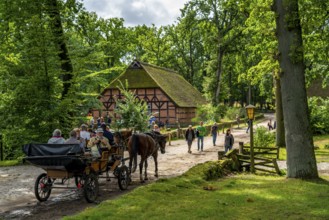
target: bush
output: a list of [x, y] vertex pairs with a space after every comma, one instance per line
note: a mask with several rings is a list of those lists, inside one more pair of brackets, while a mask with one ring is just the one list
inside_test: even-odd
[[274, 145], [275, 143], [275, 133], [271, 132], [268, 131], [266, 127], [261, 126], [256, 129], [255, 137], [254, 138], [254, 145], [257, 147], [269, 147]]
[[317, 97], [313, 97], [309, 98], [308, 103], [310, 114], [310, 122], [313, 134], [328, 134], [329, 132], [329, 113], [328, 115], [329, 109], [329, 99], [324, 99]]
[[239, 115], [240, 118], [242, 118], [246, 116], [246, 112], [244, 108], [229, 108], [226, 113], [226, 118], [231, 119], [229, 120], [234, 120], [236, 119], [236, 115]]
[[205, 104], [207, 105], [198, 106], [196, 112], [196, 117], [191, 120], [194, 122], [204, 121], [206, 124], [210, 123], [217, 122], [222, 118], [223, 118], [227, 110], [227, 107], [223, 105], [213, 106], [210, 104]]

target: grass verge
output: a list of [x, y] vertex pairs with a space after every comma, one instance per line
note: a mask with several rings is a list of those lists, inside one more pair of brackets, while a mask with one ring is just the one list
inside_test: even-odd
[[[325, 145], [329, 145], [329, 135], [323, 135], [319, 136], [314, 136], [314, 146], [320, 147], [319, 148], [315, 150], [315, 154], [317, 162], [329, 162], [329, 149], [325, 149]], [[280, 160], [286, 160], [286, 149], [284, 148], [280, 148], [280, 152], [279, 157]]]
[[64, 218], [65, 219], [176, 219], [291, 219], [328, 219], [329, 215], [329, 210], [327, 206], [329, 194], [329, 178], [312, 181], [305, 181], [294, 179], [287, 179], [283, 177], [245, 174], [241, 174], [212, 181], [205, 181], [203, 178], [203, 173], [209, 163], [196, 166], [180, 177], [169, 179], [162, 179], [156, 182], [136, 189], [130, 193], [122, 196], [118, 199], [104, 202], [94, 208], [87, 209], [78, 215]]
[[0, 161], [0, 167], [10, 166], [14, 166], [19, 165], [21, 164], [21, 160], [8, 160], [4, 161]]

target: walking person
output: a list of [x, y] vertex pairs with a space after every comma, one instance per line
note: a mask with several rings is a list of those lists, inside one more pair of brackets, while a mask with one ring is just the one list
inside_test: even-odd
[[247, 134], [250, 128], [250, 123], [251, 123], [250, 119], [247, 119], [247, 124], [248, 126], [246, 132]]
[[192, 127], [192, 125], [189, 125], [188, 128], [185, 133], [185, 138], [187, 142], [188, 146], [188, 153], [192, 154], [190, 153], [192, 153], [191, 148], [192, 142], [194, 141], [195, 137], [195, 133]]
[[268, 127], [269, 131], [273, 130], [272, 122], [271, 118], [268, 123]]
[[216, 146], [217, 135], [219, 135], [219, 133], [218, 129], [219, 129], [217, 125], [217, 123], [213, 123], [215, 124], [211, 127], [211, 133], [213, 142], [213, 146]]
[[229, 129], [227, 129], [225, 136], [224, 145], [225, 149], [225, 153], [230, 150], [232, 149], [234, 142], [234, 138], [232, 134], [231, 135], [231, 130]]
[[236, 121], [239, 129], [240, 120], [240, 118], [239, 114], [236, 114]]
[[206, 134], [206, 129], [203, 125], [203, 121], [201, 121], [200, 124], [201, 125], [196, 128], [196, 132], [198, 140], [198, 152], [199, 150], [203, 151], [203, 145], [204, 137]]

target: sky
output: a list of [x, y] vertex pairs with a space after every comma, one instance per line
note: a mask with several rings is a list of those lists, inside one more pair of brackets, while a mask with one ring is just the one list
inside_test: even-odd
[[107, 18], [116, 17], [124, 18], [125, 22], [125, 26], [135, 26], [144, 24], [148, 26], [154, 24], [157, 26], [173, 24], [177, 19], [180, 15], [180, 10], [188, 0], [83, 0], [83, 3], [87, 11], [94, 11], [99, 16], [103, 18]]

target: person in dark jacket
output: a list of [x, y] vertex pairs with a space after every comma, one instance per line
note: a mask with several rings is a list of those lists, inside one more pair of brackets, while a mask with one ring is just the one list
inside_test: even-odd
[[107, 138], [109, 141], [109, 143], [112, 147], [114, 144], [114, 138], [112, 133], [105, 128], [107, 127], [105, 123], [103, 123], [102, 125], [101, 123], [101, 127], [103, 130], [103, 136]]
[[232, 149], [234, 142], [234, 138], [232, 134], [231, 135], [231, 130], [229, 129], [227, 129], [224, 142], [225, 152], [226, 153], [227, 151]]
[[188, 146], [188, 153], [192, 153], [191, 148], [192, 143], [195, 138], [195, 133], [192, 127], [192, 125], [189, 125], [187, 131], [186, 129], [185, 138], [186, 139]]

